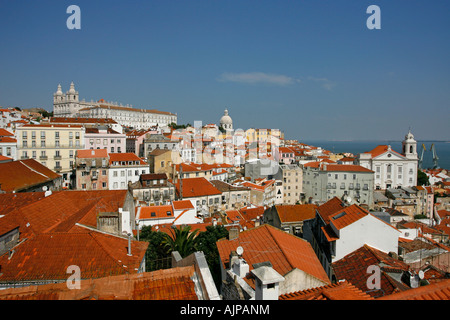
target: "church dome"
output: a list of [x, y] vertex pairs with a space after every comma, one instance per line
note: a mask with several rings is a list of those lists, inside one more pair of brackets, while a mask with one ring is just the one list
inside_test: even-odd
[[232, 120], [230, 116], [228, 115], [228, 111], [229, 110], [225, 109], [224, 114], [221, 118], [220, 121], [220, 125], [232, 125]]

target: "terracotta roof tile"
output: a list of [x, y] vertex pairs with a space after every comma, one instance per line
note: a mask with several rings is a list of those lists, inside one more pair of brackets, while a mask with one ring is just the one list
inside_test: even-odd
[[311, 219], [315, 218], [316, 210], [318, 205], [310, 204], [302, 204], [298, 205], [276, 205], [275, 207], [278, 214], [281, 222], [287, 222], [302, 221]]
[[71, 265], [77, 265], [81, 270], [82, 279], [102, 277], [115, 274], [136, 273], [144, 256], [148, 243], [132, 241], [131, 256], [127, 255], [128, 239], [96, 232], [84, 233], [52, 233], [40, 234], [33, 238], [25, 241], [16, 247], [11, 258], [7, 253], [0, 257], [0, 263], [2, 270], [0, 277], [0, 282], [36, 280], [64, 280], [68, 279], [67, 268]]
[[145, 206], [141, 207], [138, 209], [138, 213], [136, 218], [142, 220], [154, 219], [169, 218], [174, 218], [173, 208], [172, 205], [162, 205], [158, 206]]
[[346, 281], [342, 281], [337, 283], [301, 291], [294, 292], [286, 294], [280, 295], [279, 300], [373, 300], [373, 298], [350, 283]]
[[[265, 224], [264, 225], [241, 232], [238, 238], [233, 240], [222, 239], [216, 242], [218, 248], [221, 261], [226, 269], [231, 251], [235, 251], [238, 246], [242, 246], [244, 249], [243, 257], [250, 266], [250, 270], [252, 270], [252, 264], [268, 261], [272, 263], [274, 269], [282, 275], [286, 275], [290, 271], [296, 268], [302, 270], [327, 284], [330, 282], [312, 247], [307, 241], [285, 232], [269, 225]], [[250, 285], [254, 287], [254, 280], [250, 279], [246, 279]]]
[[195, 270], [194, 266], [188, 266], [135, 274], [118, 275], [80, 281], [80, 290], [72, 290], [68, 288], [66, 283], [51, 284], [10, 289], [0, 290], [0, 300], [198, 300], [199, 298], [196, 293], [195, 288], [195, 284], [193, 278]]
[[407, 290], [409, 287], [397, 281], [391, 277], [385, 272], [381, 270], [381, 290], [373, 291], [368, 289], [367, 284], [367, 280], [370, 275], [367, 272], [368, 267], [372, 265], [378, 266], [380, 265], [396, 269], [405, 271], [409, 269], [408, 265], [391, 257], [387, 254], [367, 245], [365, 245], [332, 264], [332, 268], [337, 280], [345, 280], [351, 283], [364, 292], [365, 292], [374, 297], [384, 294], [390, 294], [399, 290]]
[[330, 220], [330, 216], [339, 211], [346, 207], [345, 206], [344, 202], [337, 197], [333, 197], [333, 198], [318, 207], [317, 210], [319, 214], [326, 224], [328, 224]]
[[406, 291], [394, 293], [383, 297], [378, 298], [378, 300], [450, 300], [450, 279], [446, 279], [428, 285], [415, 288]]
[[332, 224], [339, 230], [357, 221], [362, 218], [366, 217], [369, 213], [365, 210], [358, 206], [359, 205], [354, 204], [339, 211], [329, 216], [330, 222]]
[[19, 191], [46, 183], [62, 176], [49, 169], [33, 159], [25, 159], [27, 160], [22, 160], [0, 163], [0, 182], [2, 190], [8, 192]]
[[[202, 177], [196, 178], [186, 178], [182, 179], [182, 189], [183, 195], [182, 193], [183, 198], [188, 198], [199, 197], [203, 196], [218, 195], [222, 193], [210, 182], [206, 178]], [[180, 194], [180, 183], [179, 178], [176, 184], [175, 184], [178, 194]]]
[[108, 154], [107, 149], [88, 149], [84, 150], [77, 150], [76, 153], [77, 158], [87, 158], [108, 158]]

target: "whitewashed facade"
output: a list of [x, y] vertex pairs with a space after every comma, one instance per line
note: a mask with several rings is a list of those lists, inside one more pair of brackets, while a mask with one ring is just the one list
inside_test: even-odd
[[370, 152], [362, 153], [358, 155], [357, 160], [358, 164], [373, 171], [374, 171], [374, 189], [380, 190], [384, 190], [388, 188], [407, 187], [412, 187], [417, 185], [418, 156], [417, 153], [417, 143], [414, 139], [414, 136], [409, 132], [405, 137], [403, 144], [403, 149], [401, 154], [393, 150], [390, 145], [384, 146], [378, 146]]
[[123, 126], [131, 127], [135, 129], [147, 129], [153, 126], [166, 127], [171, 123], [177, 123], [177, 115], [172, 113], [157, 110], [139, 109], [133, 108], [128, 105], [124, 106], [108, 102], [102, 99], [96, 102], [92, 101], [88, 102], [79, 100], [79, 93], [75, 89], [74, 83], [72, 82], [69, 90], [64, 94], [60, 84], [54, 94], [53, 111], [55, 117], [74, 117], [97, 118], [108, 118], [113, 119]]

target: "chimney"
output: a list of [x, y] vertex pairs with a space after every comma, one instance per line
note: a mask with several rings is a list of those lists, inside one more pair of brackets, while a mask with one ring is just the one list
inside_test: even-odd
[[239, 229], [236, 227], [232, 227], [231, 229], [230, 227], [229, 233], [229, 237], [228, 237], [230, 241], [233, 240], [238, 239], [239, 237]]
[[255, 300], [278, 300], [279, 296], [279, 284], [286, 279], [272, 268], [271, 262], [266, 262], [264, 263], [260, 263], [260, 266], [254, 265], [254, 268], [251, 272], [255, 279]]

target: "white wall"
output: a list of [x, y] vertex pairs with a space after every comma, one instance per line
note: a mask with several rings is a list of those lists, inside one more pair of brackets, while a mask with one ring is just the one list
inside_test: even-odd
[[333, 262], [339, 260], [348, 254], [360, 248], [365, 244], [379, 250], [387, 253], [392, 251], [398, 254], [398, 239], [400, 235], [399, 231], [375, 217], [369, 214], [339, 231], [339, 238], [336, 242], [336, 253]]

